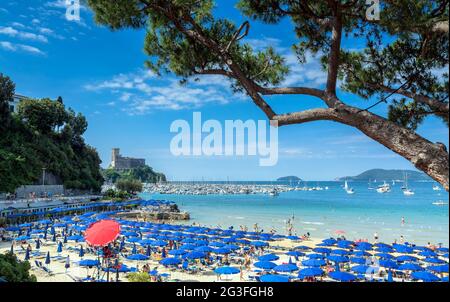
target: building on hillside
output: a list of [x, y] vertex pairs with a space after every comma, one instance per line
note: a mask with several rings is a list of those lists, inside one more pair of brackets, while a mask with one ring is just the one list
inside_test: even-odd
[[118, 148], [113, 148], [112, 151], [112, 157], [110, 167], [118, 170], [123, 169], [131, 169], [145, 166], [145, 159], [141, 159], [128, 157], [124, 157], [120, 155], [120, 149]]
[[26, 97], [21, 95], [15, 94], [13, 96], [13, 100], [9, 102], [9, 111], [12, 112], [17, 112], [18, 104], [23, 100], [28, 98]]

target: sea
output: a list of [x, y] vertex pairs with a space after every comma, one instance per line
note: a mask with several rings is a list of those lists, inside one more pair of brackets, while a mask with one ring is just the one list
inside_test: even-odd
[[[273, 228], [280, 234], [287, 234], [286, 222], [290, 219], [293, 223], [294, 233], [299, 236], [308, 233], [314, 238], [326, 238], [338, 236], [335, 231], [345, 231], [344, 235], [348, 240], [365, 239], [372, 241], [376, 232], [380, 241], [391, 243], [403, 237], [406, 242], [424, 245], [428, 243], [449, 245], [449, 194], [445, 190], [433, 191], [431, 182], [409, 182], [409, 186], [416, 194], [411, 196], [405, 196], [401, 190], [402, 183], [391, 184], [391, 192], [383, 194], [369, 188], [368, 182], [350, 182], [349, 186], [355, 189], [355, 194], [346, 194], [342, 182], [332, 181], [326, 182], [322, 181], [316, 182], [310, 181], [307, 186], [328, 187], [328, 190], [316, 191], [292, 191], [273, 196], [264, 194], [252, 195], [195, 195], [141, 194], [142, 199], [162, 199], [176, 202], [181, 210], [189, 212], [191, 217], [190, 223], [194, 222], [204, 226], [239, 229], [242, 225], [251, 230], [256, 222], [261, 229], [268, 232]], [[234, 183], [269, 184], [284, 184], [280, 182], [236, 182]], [[446, 205], [434, 205], [439, 201], [443, 201]], [[381, 183], [373, 183], [370, 187], [375, 187]]]

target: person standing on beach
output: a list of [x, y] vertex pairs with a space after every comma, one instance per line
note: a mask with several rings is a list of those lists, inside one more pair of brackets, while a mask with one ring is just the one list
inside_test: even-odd
[[246, 281], [244, 280], [243, 269], [245, 267], [242, 266], [240, 266], [240, 281]]
[[401, 219], [401, 225], [404, 226], [405, 224], [405, 219], [403, 216]]
[[379, 239], [377, 232], [375, 232], [374, 235], [374, 242], [377, 243], [378, 241], [378, 237]]

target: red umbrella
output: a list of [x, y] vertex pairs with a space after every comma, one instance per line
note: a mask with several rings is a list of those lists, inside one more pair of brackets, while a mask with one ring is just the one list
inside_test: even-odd
[[113, 220], [101, 220], [94, 223], [85, 231], [85, 240], [89, 245], [98, 247], [101, 246], [105, 246], [116, 239], [120, 233], [120, 224]]

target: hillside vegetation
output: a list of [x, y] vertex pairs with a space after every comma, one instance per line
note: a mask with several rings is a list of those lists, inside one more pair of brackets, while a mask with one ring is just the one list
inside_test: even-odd
[[14, 83], [6, 76], [0, 73], [0, 192], [14, 192], [18, 186], [35, 183], [41, 176], [43, 167], [48, 172], [57, 176], [68, 189], [73, 189], [99, 191], [103, 182], [100, 167], [101, 161], [95, 149], [85, 143], [83, 136], [88, 126], [86, 118], [80, 113], [76, 113], [71, 109], [64, 106], [62, 97], [55, 101], [47, 98], [41, 99], [28, 99], [21, 102], [16, 113], [10, 112], [8, 103], [13, 97], [15, 89]]

